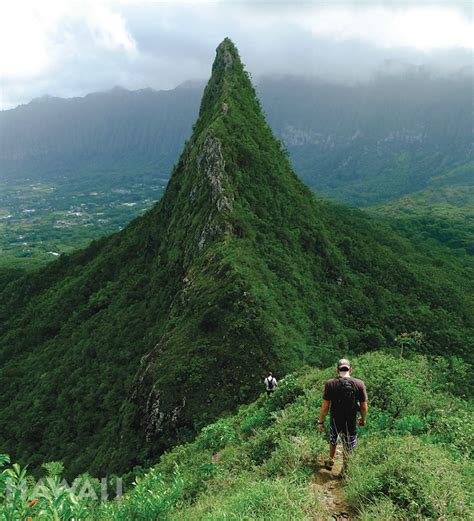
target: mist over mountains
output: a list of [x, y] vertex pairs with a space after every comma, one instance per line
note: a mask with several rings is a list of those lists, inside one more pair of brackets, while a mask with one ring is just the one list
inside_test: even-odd
[[[384, 74], [370, 82], [348, 85], [332, 83], [299, 77], [265, 77], [260, 80], [257, 89], [268, 121], [275, 133], [287, 146], [295, 170], [306, 183], [322, 195], [361, 206], [387, 201], [427, 187], [430, 180], [472, 160], [472, 83], [469, 76], [437, 77], [420, 70], [404, 70], [402, 74]], [[130, 91], [120, 88], [79, 98], [65, 99], [45, 97], [11, 110], [0, 112], [0, 170], [3, 181], [36, 180], [72, 180], [93, 171], [106, 183], [113, 183], [117, 175], [117, 166], [133, 165], [135, 177], [145, 173], [167, 176], [191, 130], [192, 122], [196, 116], [203, 85], [190, 82], [170, 91], [156, 91], [149, 89]]]

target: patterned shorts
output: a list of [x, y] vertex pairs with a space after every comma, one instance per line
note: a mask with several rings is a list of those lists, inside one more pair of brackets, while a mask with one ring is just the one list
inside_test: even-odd
[[330, 427], [329, 443], [334, 446], [337, 446], [338, 441], [341, 440], [343, 445], [344, 450], [349, 451], [355, 448], [357, 443], [357, 434], [352, 434], [342, 429], [338, 430], [335, 423], [331, 422]]

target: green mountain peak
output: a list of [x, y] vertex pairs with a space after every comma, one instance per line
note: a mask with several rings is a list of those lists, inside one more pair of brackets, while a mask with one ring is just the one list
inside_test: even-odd
[[217, 72], [218, 68], [222, 67], [225, 70], [229, 70], [234, 69], [239, 66], [240, 71], [242, 66], [240, 59], [238, 51], [235, 45], [230, 38], [226, 37], [219, 45], [216, 49], [216, 56], [215, 60], [213, 64], [213, 75]]
[[0, 290], [0, 384], [4, 398], [0, 412], [0, 445], [16, 460], [28, 462], [33, 468], [45, 461], [63, 459], [71, 476], [87, 470], [93, 473], [124, 472], [135, 465], [149, 463], [170, 446], [192, 438], [203, 425], [260, 393], [265, 372], [271, 369], [278, 376], [306, 364], [326, 363], [349, 353], [386, 347], [400, 331], [424, 331], [427, 350], [436, 354], [444, 351], [467, 356], [473, 336], [470, 305], [457, 272], [430, 265], [410, 244], [359, 212], [318, 201], [291, 170], [286, 154], [265, 121], [253, 87], [232, 42], [226, 38], [218, 48], [211, 77], [205, 89], [198, 119], [173, 172], [165, 193], [155, 207], [116, 234], [91, 244], [87, 249], [62, 257], [38, 272], [2, 279]]
[[212, 72], [211, 77], [205, 89], [201, 103], [198, 121], [196, 125], [199, 129], [199, 122], [207, 124], [211, 120], [225, 116], [231, 108], [235, 109], [238, 104], [241, 97], [238, 92], [240, 90], [247, 91], [250, 99], [254, 98], [258, 106], [252, 84], [241, 62], [238, 50], [229, 38], [225, 38], [216, 49], [216, 56], [212, 66]]
[[[221, 95], [229, 94], [228, 89], [234, 80], [239, 79], [244, 81], [247, 77], [240, 59], [239, 52], [233, 43], [229, 38], [225, 38], [219, 45], [216, 50], [216, 56], [212, 66], [212, 74], [207, 86], [205, 94], [203, 98], [203, 104], [206, 104], [207, 100], [206, 93], [212, 93], [214, 101]], [[251, 86], [250, 81], [247, 85]]]

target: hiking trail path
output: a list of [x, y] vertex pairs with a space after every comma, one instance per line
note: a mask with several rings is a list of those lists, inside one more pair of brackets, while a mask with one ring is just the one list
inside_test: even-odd
[[317, 517], [322, 521], [327, 519], [329, 521], [343, 521], [341, 520], [355, 521], [356, 515], [354, 511], [348, 504], [343, 491], [343, 479], [339, 476], [342, 469], [343, 458], [342, 453], [338, 450], [336, 454], [334, 467], [330, 472], [322, 466], [315, 470], [314, 476], [309, 488], [313, 488], [313, 492], [316, 492], [320, 499], [323, 506], [327, 513], [327, 517], [323, 518]]

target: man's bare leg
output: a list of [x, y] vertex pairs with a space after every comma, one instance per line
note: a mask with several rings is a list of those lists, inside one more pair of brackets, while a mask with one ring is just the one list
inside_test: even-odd
[[334, 459], [336, 451], [336, 445], [329, 444], [329, 458], [324, 461], [324, 465], [327, 470], [331, 470], [334, 464]]

